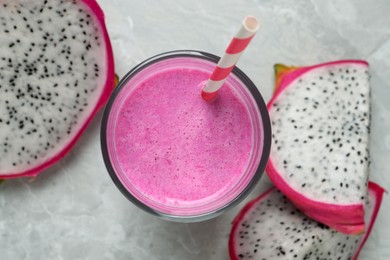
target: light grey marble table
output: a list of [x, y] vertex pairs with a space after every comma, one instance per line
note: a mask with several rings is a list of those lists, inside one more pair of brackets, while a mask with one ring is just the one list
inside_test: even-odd
[[[318, 0], [244, 0], [240, 1], [230, 0], [165, 1], [145, 0], [97, 0], [105, 11], [116, 59], [116, 71], [121, 76], [142, 60], [161, 52], [178, 49], [197, 49], [220, 55], [237, 29], [243, 17], [248, 14], [258, 15], [262, 24], [261, 29], [238, 64], [257, 85], [266, 100], [270, 99], [273, 86], [273, 64], [279, 62], [290, 64], [306, 65], [344, 58], [356, 58], [368, 60], [371, 66], [372, 100], [371, 179], [390, 189], [389, 167], [390, 145], [390, 0], [367, 1], [347, 0], [324, 1]], [[95, 118], [79, 142], [66, 158], [34, 180], [24, 179], [7, 181], [0, 186], [0, 260], [37, 259], [62, 259], [66, 260], [87, 259], [187, 259], [228, 259], [227, 242], [231, 221], [243, 203], [226, 214], [213, 220], [194, 224], [181, 224], [164, 222], [146, 214], [127, 201], [113, 184], [105, 169], [100, 151], [99, 131], [102, 114], [101, 111]], [[361, 254], [363, 260], [390, 260], [390, 199], [387, 194], [372, 234]], [[254, 197], [271, 185], [265, 176], [250, 197]]]

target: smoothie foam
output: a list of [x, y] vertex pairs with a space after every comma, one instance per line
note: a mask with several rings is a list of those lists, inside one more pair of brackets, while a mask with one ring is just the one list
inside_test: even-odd
[[130, 78], [124, 80], [111, 108], [106, 129], [108, 156], [117, 180], [121, 183], [120, 187], [124, 193], [130, 193], [137, 201], [132, 200], [159, 212], [171, 215], [194, 216], [217, 210], [234, 201], [247, 187], [257, 173], [263, 146], [262, 124], [259, 120], [259, 111], [244, 84], [235, 77], [229, 78], [219, 93], [218, 99], [212, 103], [205, 102], [200, 95], [203, 84], [209, 77], [215, 63], [201, 59], [187, 58], [175, 58], [156, 63], [131, 74]]
[[118, 159], [126, 176], [136, 188], [148, 196], [161, 203], [186, 204], [194, 201], [203, 200], [232, 186], [243, 173], [248, 161], [250, 154], [252, 133], [250, 120], [244, 106], [237, 99], [229, 88], [223, 88], [216, 102], [209, 104], [200, 97], [200, 83], [207, 79], [210, 74], [197, 70], [182, 69], [178, 68], [162, 72], [147, 79], [127, 97], [122, 105], [115, 131], [115, 142], [117, 149]]

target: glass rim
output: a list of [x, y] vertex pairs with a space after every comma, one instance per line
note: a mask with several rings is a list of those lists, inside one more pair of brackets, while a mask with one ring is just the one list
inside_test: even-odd
[[111, 162], [107, 145], [107, 128], [111, 109], [117, 97], [128, 81], [130, 79], [140, 71], [154, 64], [164, 60], [173, 58], [186, 57], [202, 59], [217, 63], [221, 57], [205, 52], [194, 50], [175, 50], [155, 55], [145, 60], [137, 65], [127, 73], [118, 83], [111, 95], [105, 107], [101, 125], [100, 137], [101, 141], [101, 148], [102, 154], [106, 168], [113, 182], [123, 195], [134, 204], [143, 210], [151, 214], [166, 220], [178, 222], [197, 222], [207, 220], [219, 216], [228, 209], [234, 207], [249, 195], [261, 178], [266, 166], [270, 152], [271, 142], [271, 126], [268, 111], [264, 100], [256, 86], [240, 69], [235, 66], [232, 72], [243, 84], [251, 94], [259, 110], [261, 122], [263, 123], [263, 146], [260, 160], [256, 170], [252, 178], [246, 186], [234, 199], [222, 206], [210, 212], [194, 215], [183, 216], [161, 212], [150, 207], [139, 200], [129, 192], [117, 175]]

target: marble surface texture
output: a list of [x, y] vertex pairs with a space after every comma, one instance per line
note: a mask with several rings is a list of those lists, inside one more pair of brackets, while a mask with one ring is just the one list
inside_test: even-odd
[[[256, 84], [267, 101], [271, 96], [273, 85], [273, 64], [279, 62], [290, 64], [306, 65], [344, 58], [366, 59], [370, 64], [372, 77], [372, 132], [370, 148], [372, 156], [371, 179], [390, 189], [389, 167], [390, 149], [390, 0], [336, 0], [329, 1], [313, 0], [224, 0], [171, 1], [167, 0], [98, 0], [106, 14], [106, 19], [116, 58], [116, 71], [121, 76], [138, 63], [151, 56], [166, 51], [178, 49], [197, 49], [220, 55], [237, 29], [243, 17], [248, 14], [258, 15], [262, 24], [259, 32], [238, 65]], [[244, 203], [220, 217], [206, 222], [191, 224], [179, 224], [162, 221], [146, 214], [130, 203], [115, 187], [106, 171], [100, 151], [99, 134], [102, 111], [92, 122], [74, 149], [61, 161], [35, 179], [21, 179], [7, 181], [0, 185], [0, 260], [36, 259], [61, 259], [66, 260], [89, 259], [114, 259], [118, 260], [143, 259], [228, 259], [227, 243], [231, 220]], [[368, 260], [390, 260], [390, 231], [388, 217], [390, 213], [390, 197], [385, 195], [382, 208], [373, 231], [359, 259]], [[265, 176], [248, 199], [257, 195], [271, 185]]]

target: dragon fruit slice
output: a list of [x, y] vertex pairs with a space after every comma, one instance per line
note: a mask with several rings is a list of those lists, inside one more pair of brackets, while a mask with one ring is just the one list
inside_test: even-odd
[[11, 178], [25, 176], [35, 176], [60, 159], [69, 151], [100, 107], [106, 102], [114, 86], [114, 66], [112, 50], [104, 21], [104, 14], [95, 0], [50, 0], [1, 0], [0, 5], [0, 169], [0, 178]]
[[372, 228], [379, 210], [384, 190], [375, 183], [369, 182], [369, 196], [367, 204], [366, 219], [368, 224], [367, 232], [363, 235], [347, 235], [336, 231], [324, 225], [309, 218], [298, 209], [276, 188], [272, 188], [268, 191], [256, 199], [248, 203], [237, 216], [234, 220], [229, 242], [229, 251], [231, 259], [337, 259], [357, 259], [361, 249], [366, 241]]
[[367, 62], [355, 60], [347, 60], [334, 62], [303, 68], [276, 67], [278, 85], [275, 94], [268, 105], [273, 132], [273, 141], [269, 160], [266, 170], [271, 180], [295, 205], [312, 218], [335, 229], [348, 234], [356, 234], [364, 232], [364, 203], [367, 191], [368, 166], [369, 154], [368, 150], [370, 115], [370, 96], [368, 66]]

